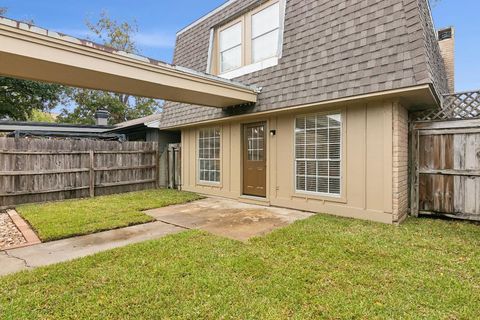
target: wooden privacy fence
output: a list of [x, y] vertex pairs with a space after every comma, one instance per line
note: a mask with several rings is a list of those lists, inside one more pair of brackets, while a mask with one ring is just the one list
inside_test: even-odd
[[7, 208], [23, 203], [39, 202], [88, 197], [148, 189], [157, 187], [159, 178], [158, 169], [159, 158], [158, 149], [158, 144], [154, 142], [119, 142], [88, 140], [61, 140], [0, 138], [0, 208]]
[[412, 178], [411, 209], [413, 215], [424, 214], [441, 214], [453, 217], [472, 220], [480, 220], [480, 119], [467, 120], [415, 122], [412, 127]]

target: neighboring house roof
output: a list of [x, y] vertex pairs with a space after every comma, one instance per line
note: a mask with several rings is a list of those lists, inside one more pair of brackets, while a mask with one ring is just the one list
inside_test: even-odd
[[0, 121], [0, 132], [12, 132], [16, 131], [24, 135], [29, 132], [36, 135], [41, 135], [40, 132], [55, 134], [56, 133], [69, 134], [67, 133], [78, 134], [84, 134], [113, 133], [128, 129], [145, 127], [150, 128], [158, 128], [162, 117], [161, 113], [154, 114], [144, 117], [120, 123], [113, 126], [83, 125], [52, 123], [48, 123], [20, 121]]
[[[422, 85], [429, 85], [438, 97], [448, 92], [445, 70], [431, 16], [428, 0], [373, 0], [369, 1], [327, 0], [287, 0], [282, 58], [276, 66], [236, 78], [240, 82], [263, 88], [255, 105], [240, 112], [249, 113], [275, 110], [288, 107], [321, 102]], [[265, 2], [264, 0], [239, 0], [231, 1], [177, 34], [174, 63], [199, 71], [206, 71], [210, 44], [210, 30], [228, 22], [254, 7]], [[167, 128], [230, 116], [232, 112], [228, 110], [174, 103], [167, 103], [164, 108], [164, 114], [160, 128]]]
[[30, 122], [14, 121], [0, 121], [0, 132], [10, 132], [19, 130], [22, 131], [43, 131], [50, 132], [91, 133], [102, 133], [115, 127], [112, 126], [83, 125], [52, 123]]
[[115, 125], [113, 129], [109, 130], [111, 132], [122, 131], [120, 130], [128, 129], [136, 127], [143, 127], [158, 128], [160, 124], [160, 121], [162, 117], [162, 113], [157, 113], [159, 114], [154, 114], [144, 117], [124, 122]]
[[16, 131], [9, 133], [8, 137], [22, 138], [23, 137], [38, 137], [57, 138], [61, 138], [74, 140], [79, 139], [91, 139], [104, 140], [124, 142], [126, 139], [124, 134], [104, 133], [78, 132], [70, 132], [48, 131], [41, 131], [43, 130], [35, 131], [30, 131], [16, 130]]

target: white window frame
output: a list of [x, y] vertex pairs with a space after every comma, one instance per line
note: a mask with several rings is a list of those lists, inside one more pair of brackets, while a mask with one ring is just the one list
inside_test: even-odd
[[[279, 47], [279, 38], [283, 36], [280, 34], [281, 28], [281, 5], [279, 1], [278, 2], [274, 2], [265, 7], [258, 11], [252, 14], [250, 21], [251, 27], [251, 36], [249, 40], [251, 44], [251, 60], [252, 64], [256, 64], [275, 57], [278, 57], [280, 48]], [[274, 5], [278, 5], [278, 27], [269, 30], [263, 33], [256, 36], [253, 35], [253, 20], [255, 16], [270, 8], [274, 6]], [[276, 52], [272, 55], [254, 62], [254, 44], [253, 46], [254, 41], [267, 35], [278, 30], [277, 44], [277, 48]]]
[[[212, 185], [217, 185], [215, 186], [221, 185], [222, 177], [222, 131], [220, 127], [208, 127], [199, 129], [198, 128], [196, 140], [197, 148], [197, 180], [199, 184]], [[200, 157], [200, 132], [204, 131], [208, 131], [211, 130], [218, 130], [219, 134], [219, 158], [210, 158]], [[201, 161], [219, 161], [219, 168], [218, 172], [219, 176], [218, 181], [202, 180], [201, 175], [202, 170], [201, 167]]]
[[[210, 31], [211, 34], [208, 52], [207, 73], [212, 73], [226, 79], [233, 79], [248, 74], [278, 65], [283, 53], [283, 38], [285, 22], [286, 0], [272, 0], [263, 4], [233, 21], [223, 26], [212, 28]], [[252, 16], [261, 11], [275, 4], [279, 2], [279, 26], [278, 47], [277, 54], [269, 58], [253, 63], [252, 60]], [[221, 73], [220, 53], [219, 42], [219, 33], [230, 26], [234, 25], [238, 21], [242, 21], [243, 25], [242, 54], [242, 67], [231, 70]]]
[[[223, 73], [231, 72], [232, 71], [241, 68], [244, 63], [243, 60], [244, 60], [243, 56], [244, 46], [244, 25], [243, 21], [238, 21], [222, 29], [218, 34], [219, 36], [219, 56], [218, 54], [220, 72]], [[223, 52], [220, 48], [221, 46], [220, 41], [222, 33], [232, 28], [236, 27], [240, 25], [240, 43], [237, 45], [228, 48], [223, 50]], [[222, 54], [237, 48], [240, 47], [240, 61], [239, 66], [230, 69], [225, 71], [222, 70]]]
[[[345, 117], [343, 112], [339, 111], [333, 112], [319, 112], [306, 114], [302, 114], [298, 115], [294, 118], [293, 125], [294, 137], [293, 135], [294, 145], [293, 151], [294, 167], [294, 187], [295, 193], [315, 196], [326, 197], [339, 200], [343, 199], [344, 193], [344, 178], [343, 174], [344, 170], [344, 146], [345, 124]], [[304, 117], [313, 116], [314, 114], [317, 122], [317, 116], [339, 115], [341, 120], [340, 125], [340, 142], [339, 159], [309, 159], [303, 158], [298, 160], [296, 154], [297, 146], [297, 140], [296, 138], [297, 130], [296, 126], [297, 118]], [[320, 192], [316, 192], [298, 189], [297, 180], [298, 173], [297, 172], [297, 161], [322, 161], [335, 162], [339, 161], [339, 193]], [[317, 171], [316, 180], [320, 177], [318, 174], [318, 164], [317, 166]], [[330, 172], [328, 177], [330, 180]], [[304, 175], [307, 177], [307, 174]]]

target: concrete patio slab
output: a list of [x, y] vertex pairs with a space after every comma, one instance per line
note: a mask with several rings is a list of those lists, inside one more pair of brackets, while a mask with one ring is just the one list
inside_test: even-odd
[[0, 253], [0, 276], [37, 267], [53, 264], [91, 255], [99, 252], [140, 242], [160, 238], [170, 234], [177, 233], [186, 229], [160, 222], [150, 223], [114, 230], [56, 241], [49, 242], [21, 248], [6, 250]]
[[66, 239], [33, 245], [31, 246], [0, 251], [0, 276], [20, 271], [53, 264], [83, 257], [111, 249], [148, 240], [156, 239], [188, 229], [198, 229], [207, 231], [217, 235], [237, 240], [244, 241], [252, 237], [263, 235], [298, 220], [310, 217], [313, 213], [287, 209], [248, 204], [221, 198], [208, 198], [194, 202], [145, 211], [157, 220], [156, 222]]
[[145, 211], [145, 213], [153, 217], [159, 221], [192, 229], [198, 229], [207, 231], [217, 235], [243, 241], [247, 240], [252, 237], [264, 235], [276, 229], [292, 223], [297, 220], [308, 218], [314, 214], [312, 213], [295, 210], [242, 203], [235, 200], [220, 198], [208, 198], [185, 204]]

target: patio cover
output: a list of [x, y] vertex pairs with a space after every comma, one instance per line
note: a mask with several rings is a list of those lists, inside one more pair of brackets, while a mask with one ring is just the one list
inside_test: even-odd
[[11, 77], [56, 83], [77, 87], [122, 93], [171, 101], [222, 108], [256, 102], [258, 90], [256, 88], [170, 64], [116, 50], [84, 40], [79, 39], [9, 19], [0, 17], [0, 75]]

